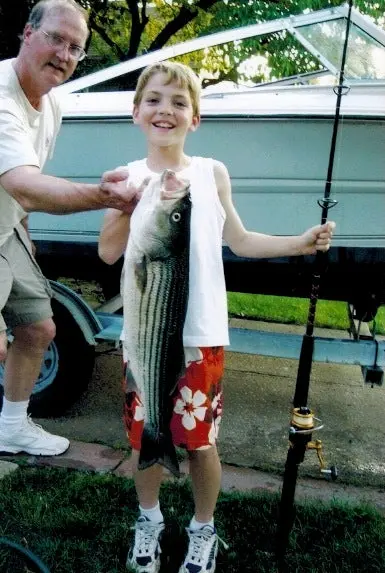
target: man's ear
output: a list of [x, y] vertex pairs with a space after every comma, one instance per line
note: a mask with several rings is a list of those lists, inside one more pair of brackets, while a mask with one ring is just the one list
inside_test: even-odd
[[200, 123], [200, 116], [198, 115], [194, 116], [193, 116], [191, 125], [190, 126], [189, 130], [193, 132], [194, 131], [199, 127]]
[[26, 24], [23, 31], [22, 38], [23, 41], [28, 40], [34, 30], [34, 28], [32, 28], [31, 24]]

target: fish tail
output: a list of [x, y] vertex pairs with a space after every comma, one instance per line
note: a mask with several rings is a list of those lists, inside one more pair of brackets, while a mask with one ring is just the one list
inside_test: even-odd
[[141, 443], [141, 447], [138, 465], [138, 470], [144, 470], [158, 463], [168, 469], [171, 473], [177, 477], [180, 477], [180, 473], [179, 464], [175, 447], [172, 441], [171, 432], [163, 433], [158, 433], [152, 424], [145, 424], [142, 435]]

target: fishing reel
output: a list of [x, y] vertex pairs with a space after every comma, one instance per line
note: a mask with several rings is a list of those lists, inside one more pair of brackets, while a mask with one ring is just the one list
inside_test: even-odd
[[334, 481], [338, 478], [338, 472], [336, 466], [332, 466], [327, 468], [323, 454], [323, 450], [322, 441], [318, 439], [313, 441], [311, 439], [312, 433], [321, 430], [324, 426], [319, 418], [315, 418], [313, 411], [307, 407], [302, 407], [298, 408], [293, 408], [292, 413], [291, 423], [289, 431], [289, 438], [292, 443], [296, 440], [303, 440], [306, 444], [306, 449], [316, 451], [319, 462], [321, 474], [329, 476]]

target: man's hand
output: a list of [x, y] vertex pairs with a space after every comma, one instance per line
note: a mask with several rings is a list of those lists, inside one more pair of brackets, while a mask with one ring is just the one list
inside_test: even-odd
[[145, 179], [142, 183], [139, 188], [128, 181], [129, 175], [128, 167], [118, 167], [112, 171], [108, 171], [103, 174], [99, 186], [103, 197], [102, 201], [106, 207], [113, 208], [124, 212], [130, 215], [139, 201], [144, 189], [148, 183], [149, 178]]
[[314, 254], [318, 251], [325, 252], [329, 250], [333, 233], [336, 226], [335, 222], [329, 221], [323, 225], [318, 225], [311, 228], [306, 231], [301, 237], [303, 242], [303, 246], [301, 250], [303, 255]]

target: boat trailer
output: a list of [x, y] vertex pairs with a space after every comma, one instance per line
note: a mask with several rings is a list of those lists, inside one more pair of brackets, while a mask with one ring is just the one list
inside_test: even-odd
[[[366, 322], [361, 322], [355, 319], [353, 307], [348, 304], [347, 309], [350, 326], [346, 338], [314, 336], [314, 349], [313, 360], [318, 362], [333, 363], [345, 365], [357, 365], [361, 367], [364, 382], [373, 386], [382, 386], [384, 377], [383, 368], [385, 364], [385, 337], [377, 337], [376, 333], [370, 331]], [[303, 335], [286, 332], [276, 332], [260, 329], [230, 326], [230, 344], [227, 348], [227, 351], [290, 359], [299, 359]], [[100, 330], [95, 336], [95, 340], [109, 342], [119, 345], [123, 324], [123, 315], [115, 314], [122, 306], [121, 297], [118, 295], [97, 309], [96, 315], [100, 323]]]

